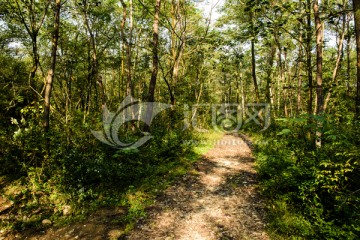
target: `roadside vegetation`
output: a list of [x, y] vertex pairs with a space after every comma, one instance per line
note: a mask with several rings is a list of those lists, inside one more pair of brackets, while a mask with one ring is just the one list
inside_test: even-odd
[[261, 184], [261, 192], [267, 201], [268, 219], [269, 223], [268, 229], [274, 239], [357, 239], [360, 234], [360, 210], [359, 206], [360, 200], [359, 182], [360, 176], [360, 168], [359, 164], [360, 154], [359, 146], [360, 142], [359, 136], [360, 132], [359, 123], [351, 121], [346, 122], [331, 116], [325, 116], [321, 119], [324, 129], [323, 147], [317, 149], [314, 145], [314, 139], [308, 139], [309, 133], [315, 131], [314, 116], [305, 115], [301, 117], [290, 119], [279, 119], [272, 129], [262, 134], [255, 133], [252, 138], [254, 142], [257, 168]]
[[[124, 207], [125, 215], [119, 220], [129, 230], [134, 223], [145, 216], [145, 209], [152, 204], [154, 197], [178, 177], [187, 172], [193, 162], [222, 135], [215, 130], [245, 132], [253, 137], [262, 194], [268, 201], [268, 226], [275, 239], [358, 239], [360, 234], [360, 169], [359, 164], [360, 120], [360, 0], [290, 0], [224, 0], [216, 7], [200, 1], [174, 0], [119, 0], [2, 0], [0, 6], [0, 234], [42, 229], [84, 219], [98, 207]], [[122, 107], [121, 103], [130, 96], [142, 103], [153, 102], [172, 105], [155, 116], [149, 127], [136, 112], [129, 112], [129, 120], [108, 134]], [[129, 144], [151, 134], [151, 139], [139, 148], [122, 148], [114, 143], [116, 139]], [[103, 142], [97, 139], [91, 131], [103, 131]], [[213, 10], [211, 14], [202, 12], [205, 5], [207, 10]], [[210, 130], [209, 134], [202, 134], [204, 129]]]

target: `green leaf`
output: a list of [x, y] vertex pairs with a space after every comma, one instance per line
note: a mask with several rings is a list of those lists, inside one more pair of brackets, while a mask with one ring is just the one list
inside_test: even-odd
[[287, 135], [291, 133], [291, 130], [289, 129], [283, 129], [282, 131], [277, 134], [278, 135]]

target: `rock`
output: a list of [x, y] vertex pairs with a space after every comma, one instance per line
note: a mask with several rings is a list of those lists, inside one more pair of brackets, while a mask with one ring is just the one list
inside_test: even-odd
[[48, 219], [44, 219], [43, 221], [42, 219], [42, 224], [45, 225], [50, 225], [53, 223]]
[[72, 213], [72, 209], [70, 205], [66, 205], [64, 206], [62, 212], [63, 210], [63, 215], [66, 216], [71, 214]]
[[119, 238], [123, 235], [123, 231], [122, 230], [112, 229], [114, 230], [110, 230], [108, 233], [108, 239], [112, 240], [115, 239], [121, 239]]

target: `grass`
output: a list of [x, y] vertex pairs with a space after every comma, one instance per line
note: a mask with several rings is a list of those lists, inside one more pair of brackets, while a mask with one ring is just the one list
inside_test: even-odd
[[303, 137], [302, 125], [288, 126], [280, 126], [291, 130], [288, 135], [284, 136], [280, 128], [275, 131], [262, 134], [252, 133], [252, 138], [255, 148], [256, 166], [260, 182], [260, 188], [262, 195], [267, 202], [267, 212], [268, 222], [267, 229], [272, 239], [356, 239], [360, 236], [358, 202], [359, 197], [348, 189], [358, 189], [358, 182], [354, 181], [357, 176], [357, 164], [352, 157], [358, 153], [352, 143], [344, 141], [333, 141], [325, 138], [322, 148], [316, 149], [309, 140]]
[[[38, 231], [47, 228], [41, 223], [43, 219], [50, 219], [55, 227], [60, 227], [70, 223], [84, 220], [91, 213], [102, 207], [123, 207], [127, 209], [126, 214], [115, 221], [123, 226], [123, 235], [132, 230], [138, 220], [146, 216], [146, 209], [154, 204], [156, 197], [177, 179], [190, 171], [193, 163], [199, 160], [201, 155], [205, 153], [215, 145], [217, 140], [221, 139], [224, 133], [218, 132], [210, 132], [197, 135], [194, 140], [189, 141], [191, 151], [187, 151], [182, 155], [174, 159], [166, 159], [157, 163], [155, 167], [145, 167], [145, 174], [134, 177], [130, 184], [121, 187], [115, 186], [111, 186], [105, 190], [103, 185], [94, 186], [87, 189], [79, 188], [74, 191], [66, 191], [53, 182], [51, 177], [49, 181], [38, 181], [35, 175], [30, 174], [13, 181], [1, 182], [3, 187], [0, 194], [5, 198], [9, 199], [14, 205], [10, 213], [11, 218], [5, 221], [0, 224], [1, 229], [8, 231], [17, 231], [22, 232], [30, 229]], [[71, 214], [65, 216], [62, 211], [65, 206], [71, 206]], [[141, 156], [140, 153], [129, 153], [128, 157], [131, 159]]]

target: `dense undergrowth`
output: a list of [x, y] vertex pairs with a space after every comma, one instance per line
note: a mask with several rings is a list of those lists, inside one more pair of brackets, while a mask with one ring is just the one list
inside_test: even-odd
[[[24, 119], [37, 119], [36, 110], [30, 109], [22, 111], [21, 119], [13, 119], [13, 128], [2, 135], [2, 153], [0, 174], [1, 194], [2, 198], [10, 202], [12, 206], [4, 212], [0, 227], [4, 231], [22, 231], [31, 229], [36, 231], [45, 227], [42, 221], [47, 218], [56, 226], [61, 226], [72, 221], [83, 219], [90, 213], [100, 207], [122, 206], [127, 210], [123, 218], [118, 220], [124, 227], [125, 231], [130, 230], [135, 222], [145, 215], [145, 208], [153, 203], [155, 197], [173, 181], [188, 171], [192, 163], [197, 160], [199, 155], [211, 146], [211, 141], [207, 144], [203, 140], [200, 146], [193, 145], [190, 141], [205, 139], [216, 139], [221, 137], [221, 133], [211, 133], [197, 137], [192, 131], [182, 131], [180, 120], [174, 123], [173, 127], [169, 127], [168, 115], [164, 114], [152, 125], [151, 132], [153, 139], [138, 149], [121, 150], [112, 148], [100, 142], [91, 134], [90, 129], [99, 129], [101, 125], [97, 118], [86, 120], [95, 124], [83, 124], [83, 114], [64, 125], [57, 123], [51, 130], [51, 134], [44, 136], [42, 128], [33, 122], [28, 122]], [[121, 135], [129, 141], [140, 136], [136, 130], [125, 129]], [[46, 138], [50, 139], [50, 153], [46, 149]], [[5, 135], [11, 136], [7, 141]]]
[[[339, 122], [334, 116], [323, 117], [308, 115], [302, 117], [290, 119], [278, 119], [272, 128], [261, 134], [257, 133], [252, 134], [254, 141], [257, 160], [257, 169], [260, 177], [262, 193], [268, 201], [268, 210], [269, 230], [272, 234], [274, 239], [360, 239], [360, 147], [360, 130], [359, 123], [351, 120]], [[316, 122], [322, 124], [322, 144], [320, 148], [315, 147], [314, 133], [317, 126]]]

